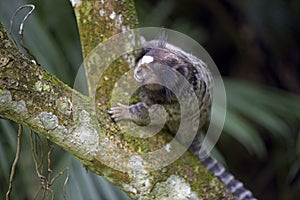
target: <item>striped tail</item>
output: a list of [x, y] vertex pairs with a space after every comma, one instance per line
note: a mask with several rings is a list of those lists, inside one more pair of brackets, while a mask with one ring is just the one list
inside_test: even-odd
[[222, 181], [223, 183], [232, 194], [239, 200], [256, 200], [251, 191], [245, 188], [242, 182], [234, 178], [234, 176], [228, 172], [226, 170], [221, 164], [206, 151], [201, 150], [201, 146], [202, 142], [198, 141], [194, 141], [190, 148], [192, 151], [199, 159], [206, 168], [215, 175], [218, 179]]

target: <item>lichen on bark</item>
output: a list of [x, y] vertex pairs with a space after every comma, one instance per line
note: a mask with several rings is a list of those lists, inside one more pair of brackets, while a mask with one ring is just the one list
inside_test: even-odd
[[[16, 122], [27, 126], [39, 134], [43, 135], [74, 155], [89, 169], [118, 186], [134, 199], [159, 199], [162, 190], [157, 189], [162, 185], [168, 185], [173, 181], [179, 183], [164, 189], [163, 193], [171, 196], [176, 187], [181, 184], [190, 190], [189, 195], [204, 199], [220, 199], [224, 198], [233, 199], [226, 191], [221, 183], [207, 171], [191, 153], [187, 152], [168, 166], [155, 170], [151, 170], [151, 163], [141, 158], [142, 154], [159, 147], [171, 139], [166, 130], [147, 141], [127, 136], [121, 132], [119, 127], [112, 121], [107, 113], [109, 94], [115, 80], [109, 79], [97, 89], [97, 102], [92, 102], [91, 98], [87, 97], [72, 89], [41, 67], [32, 62], [19, 52], [7, 35], [4, 29], [0, 24], [0, 115]], [[135, 27], [137, 22], [133, 1], [119, 1], [109, 0], [105, 1], [87, 0], [75, 6], [76, 13], [83, 51], [85, 57], [100, 42], [119, 32]], [[119, 60], [114, 62], [109, 73], [118, 78], [127, 68], [126, 61]], [[125, 167], [122, 171], [116, 169], [121, 163]], [[80, 101], [76, 105], [73, 101], [74, 96]], [[92, 74], [91, 69], [87, 74]], [[96, 111], [93, 105], [97, 105]], [[109, 161], [113, 165], [107, 165]]]

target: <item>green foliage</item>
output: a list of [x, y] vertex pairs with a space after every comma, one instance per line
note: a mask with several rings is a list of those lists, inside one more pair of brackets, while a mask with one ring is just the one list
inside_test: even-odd
[[254, 153], [265, 155], [266, 151], [261, 137], [255, 127], [257, 125], [265, 129], [267, 133], [276, 140], [283, 140], [287, 141], [294, 138], [292, 127], [296, 126], [300, 118], [300, 98], [295, 95], [269, 87], [265, 87], [260, 85], [256, 85], [234, 80], [226, 80], [225, 84], [227, 89], [226, 92], [228, 99], [228, 113], [226, 125], [224, 129], [228, 134], [230, 134], [246, 147], [251, 152], [256, 152]]
[[[299, 96], [270, 86], [243, 81], [239, 81], [232, 77], [226, 77], [225, 82], [228, 104], [227, 115], [222, 142], [232, 144], [222, 148], [220, 155], [232, 155], [237, 160], [247, 160], [250, 165], [247, 169], [251, 169], [256, 175], [255, 179], [250, 176], [254, 173], [241, 172], [244, 168], [243, 163], [239, 163], [236, 171], [240, 169], [239, 174], [247, 174], [242, 178], [246, 179], [256, 195], [264, 199], [295, 199], [300, 193], [299, 187], [300, 183], [299, 141], [300, 101]], [[239, 76], [232, 72], [249, 61], [243, 53], [233, 53], [232, 49], [244, 50], [249, 49], [253, 50], [253, 46], [245, 46], [241, 48], [241, 44], [231, 37], [230, 32], [234, 37], [238, 30], [225, 16], [233, 9], [221, 0], [219, 4], [207, 3], [172, 1], [167, 1], [136, 1], [137, 9], [142, 26], [162, 26], [181, 31], [206, 45], [216, 57], [216, 62], [223, 74], [228, 75]], [[81, 63], [81, 50], [74, 16], [68, 1], [30, 1], [36, 5], [36, 10], [26, 23], [24, 32], [25, 42], [41, 64], [65, 82], [72, 85], [76, 71]], [[266, 39], [270, 53], [288, 61], [287, 70], [291, 68], [293, 62], [280, 50], [288, 48], [290, 43], [297, 43], [294, 24], [299, 18], [299, 11], [296, 6], [291, 6], [278, 0], [273, 2], [254, 0], [235, 4], [241, 9], [235, 15], [239, 17], [245, 17], [254, 24], [255, 30], [263, 35], [258, 40]], [[67, 167], [70, 168], [70, 177], [67, 186], [67, 199], [125, 199], [126, 197], [115, 188], [99, 177], [85, 172], [82, 166], [67, 153], [56, 147], [52, 159], [53, 175]], [[27, 129], [24, 134], [21, 158], [17, 170], [17, 174], [13, 188], [13, 199], [31, 199], [39, 186], [31, 156], [29, 134]], [[16, 125], [4, 120], [0, 120], [0, 199], [4, 199], [8, 184], [10, 169], [16, 148], [16, 138], [17, 134]], [[9, 19], [12, 13], [24, 2], [0, 0], [0, 20], [9, 28]], [[65, 174], [51, 187], [55, 192], [57, 199], [62, 199], [62, 186], [66, 176]], [[23, 17], [17, 16], [13, 31], [17, 42], [18, 24]], [[265, 83], [272, 74], [257, 74], [257, 79]], [[277, 68], [273, 66], [267, 68], [263, 65], [259, 72], [265, 70], [273, 72]], [[299, 86], [296, 82], [290, 90], [299, 91]], [[236, 152], [235, 148], [246, 150], [249, 154]], [[288, 1], [290, 5], [297, 5], [297, 1]], [[201, 12], [195, 12], [196, 5], [201, 8]], [[225, 38], [223, 43], [219, 41], [220, 36]], [[214, 15], [225, 13], [222, 18]], [[218, 51], [226, 55], [219, 57]], [[228, 62], [235, 64], [232, 68]], [[227, 44], [235, 44], [228, 48]], [[271, 85], [277, 84], [271, 81]], [[227, 166], [231, 166], [229, 161]]]

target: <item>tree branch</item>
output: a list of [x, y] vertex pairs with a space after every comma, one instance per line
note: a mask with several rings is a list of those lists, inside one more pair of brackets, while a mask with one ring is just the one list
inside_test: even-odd
[[[187, 152], [181, 157], [166, 167], [152, 171], [153, 165], [162, 162], [166, 154], [151, 160], [143, 158], [143, 153], [156, 149], [170, 141], [171, 137], [165, 131], [146, 141], [127, 136], [121, 132], [118, 126], [112, 122], [107, 112], [108, 97], [106, 92], [102, 92], [99, 99], [104, 99], [103, 103], [99, 104], [97, 112], [91, 99], [70, 88], [40, 66], [33, 63], [22, 54], [18, 50], [8, 36], [2, 25], [0, 25], [0, 115], [6, 118], [28, 127], [37, 133], [44, 136], [75, 156], [89, 169], [108, 180], [123, 190], [133, 199], [173, 199], [180, 196], [184, 199], [234, 199], [217, 179], [213, 177], [191, 153]], [[102, 7], [95, 1], [83, 1], [81, 5], [76, 5], [76, 14], [81, 13], [78, 22], [85, 56], [100, 41], [93, 36], [103, 32], [103, 39], [115, 34], [114, 29], [105, 30], [97, 27], [102, 26], [112, 27], [115, 25], [100, 24], [107, 22], [99, 20], [96, 24], [93, 20], [87, 21], [83, 20], [90, 17], [95, 18], [100, 17], [99, 12]], [[107, 1], [105, 9], [111, 8], [112, 3], [117, 1]], [[134, 7], [123, 7], [129, 11], [134, 12]], [[105, 87], [98, 90], [107, 91]], [[115, 67], [124, 65], [117, 63]], [[175, 148], [181, 148], [178, 143]], [[121, 164], [123, 169], [118, 169]]]

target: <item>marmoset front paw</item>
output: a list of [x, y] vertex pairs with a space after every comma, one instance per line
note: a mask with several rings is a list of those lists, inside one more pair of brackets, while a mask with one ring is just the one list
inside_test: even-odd
[[130, 106], [129, 106], [119, 103], [118, 102], [116, 107], [109, 108], [111, 109], [107, 112], [110, 114], [111, 114], [111, 118], [116, 122], [123, 121], [132, 121], [137, 124], [140, 125], [144, 126], [149, 124], [151, 120], [150, 119], [148, 110], [149, 108], [145, 103], [141, 102], [138, 103]]
[[107, 112], [110, 114], [111, 114], [111, 118], [116, 122], [124, 120], [131, 120], [131, 118], [132, 118], [129, 110], [131, 106], [129, 106], [119, 103], [118, 102], [116, 107], [109, 108], [111, 109]]

